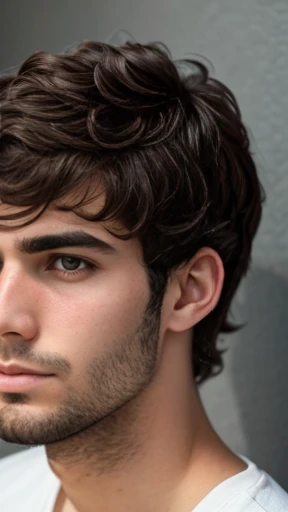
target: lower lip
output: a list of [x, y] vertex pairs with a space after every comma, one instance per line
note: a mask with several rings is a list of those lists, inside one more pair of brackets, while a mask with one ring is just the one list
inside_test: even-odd
[[4, 392], [8, 391], [13, 392], [21, 391], [30, 388], [43, 382], [52, 375], [25, 374], [19, 374], [11, 375], [5, 374], [0, 372], [0, 392]]

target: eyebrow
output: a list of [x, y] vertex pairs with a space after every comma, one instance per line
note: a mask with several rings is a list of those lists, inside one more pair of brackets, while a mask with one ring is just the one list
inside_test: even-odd
[[102, 240], [83, 231], [75, 231], [71, 232], [66, 232], [59, 234], [44, 235], [31, 238], [25, 238], [16, 241], [16, 247], [20, 252], [28, 254], [34, 254], [45, 251], [62, 248], [73, 247], [79, 247], [92, 248], [106, 254], [116, 254], [117, 250], [113, 246]]

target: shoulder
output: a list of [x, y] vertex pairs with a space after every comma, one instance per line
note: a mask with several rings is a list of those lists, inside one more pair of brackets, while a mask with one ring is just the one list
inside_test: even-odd
[[247, 468], [243, 471], [225, 480], [212, 490], [195, 509], [195, 512], [278, 512], [288, 512], [288, 494], [271, 476], [264, 471], [258, 468], [255, 463], [243, 456], [238, 454], [247, 464]]
[[232, 498], [227, 502], [226, 507], [221, 508], [221, 512], [227, 512], [231, 510], [238, 512], [288, 512], [288, 495], [286, 491], [269, 475], [265, 471], [259, 470], [258, 479], [245, 489], [237, 491]]
[[47, 460], [45, 448], [41, 446], [42, 447], [30, 448], [4, 458], [0, 460], [0, 511], [12, 510], [23, 510], [38, 511], [40, 507], [38, 508], [39, 503], [58, 491], [59, 485], [58, 480], [51, 470]]
[[247, 510], [258, 512], [288, 512], [288, 495], [286, 491], [269, 475], [265, 471], [261, 471], [261, 476], [256, 484], [246, 491], [246, 497], [247, 503], [251, 503], [251, 506]]
[[0, 459], [0, 489], [2, 490], [4, 486], [8, 484], [10, 480], [15, 483], [14, 478], [17, 478], [20, 474], [23, 475], [23, 469], [25, 472], [25, 476], [35, 472], [36, 467], [43, 469], [47, 463], [44, 447], [38, 447], [36, 448], [32, 448], [26, 449], [20, 452], [10, 455]]

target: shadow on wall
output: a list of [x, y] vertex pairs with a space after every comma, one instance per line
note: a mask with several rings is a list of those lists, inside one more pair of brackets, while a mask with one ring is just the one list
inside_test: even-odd
[[279, 276], [270, 271], [253, 268], [253, 272], [247, 278], [245, 304], [241, 305], [241, 317], [248, 321], [248, 325], [239, 332], [239, 342], [235, 344], [231, 364], [231, 382], [236, 403], [239, 409], [244, 437], [247, 444], [248, 457], [273, 476], [284, 489], [288, 490], [288, 473], [287, 469], [288, 449], [288, 405], [287, 400], [288, 368], [288, 280], [283, 276]]

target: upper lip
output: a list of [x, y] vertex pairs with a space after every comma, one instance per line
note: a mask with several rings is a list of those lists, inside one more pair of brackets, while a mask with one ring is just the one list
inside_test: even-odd
[[24, 367], [15, 364], [11, 364], [6, 366], [0, 363], [0, 373], [4, 373], [8, 375], [25, 374], [26, 374], [47, 375], [47, 371], [46, 373], [42, 371]]

